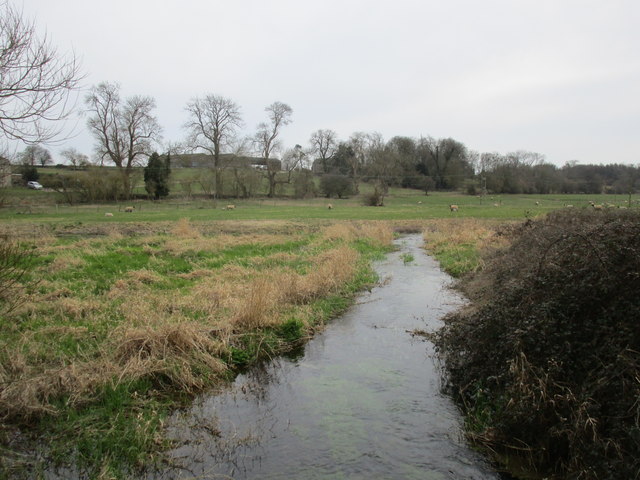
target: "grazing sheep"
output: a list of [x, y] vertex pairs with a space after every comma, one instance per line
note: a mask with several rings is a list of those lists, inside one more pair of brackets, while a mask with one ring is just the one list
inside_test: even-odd
[[451, 213], [452, 212], [457, 212], [459, 208], [458, 205], [452, 204], [450, 205], [449, 205]]
[[235, 209], [235, 205], [231, 204], [230, 204], [226, 206], [226, 209], [229, 210], [233, 210]]
[[569, 204], [570, 205], [565, 205], [566, 208], [574, 208], [574, 206]]
[[493, 206], [495, 207], [499, 207], [499, 204], [498, 203], [494, 203]]
[[423, 202], [422, 201], [418, 201], [418, 204], [422, 204]]
[[126, 207], [125, 207], [124, 211], [130, 213], [134, 211], [135, 207], [133, 206], [128, 206]]
[[332, 204], [328, 204], [327, 207], [330, 211], [333, 207]]
[[113, 213], [107, 212], [103, 215], [106, 217], [113, 217]]
[[601, 211], [604, 208], [602, 204], [592, 204], [593, 209], [597, 211]]
[[539, 200], [538, 202], [537, 200], [535, 203], [536, 206], [539, 206], [540, 204]]

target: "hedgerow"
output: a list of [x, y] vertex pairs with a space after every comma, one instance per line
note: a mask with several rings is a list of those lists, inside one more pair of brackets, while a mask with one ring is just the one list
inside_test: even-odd
[[520, 456], [534, 468], [546, 474], [556, 473], [563, 478], [596, 479], [640, 478], [640, 214], [628, 210], [586, 211], [552, 213], [544, 219], [526, 222], [501, 233], [511, 237], [510, 246], [494, 254], [484, 269], [463, 281], [463, 288], [472, 300], [470, 306], [449, 316], [435, 341], [445, 360], [448, 387], [465, 410], [470, 436], [497, 451]]

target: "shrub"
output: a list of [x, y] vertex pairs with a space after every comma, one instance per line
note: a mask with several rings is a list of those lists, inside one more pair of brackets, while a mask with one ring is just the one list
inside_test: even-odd
[[39, 178], [39, 174], [36, 167], [32, 165], [25, 164], [20, 166], [19, 171], [21, 175], [22, 179], [25, 184], [30, 181], [37, 181]]
[[493, 448], [515, 446], [518, 452], [525, 452], [536, 468], [558, 473], [565, 478], [602, 479], [635, 478], [640, 470], [640, 417], [637, 409], [640, 387], [640, 333], [637, 323], [640, 311], [640, 214], [631, 211], [589, 212], [563, 212], [553, 213], [546, 219], [526, 222], [508, 234], [514, 237], [510, 247], [495, 255], [483, 270], [463, 285], [474, 301], [473, 307], [450, 315], [435, 341], [446, 360], [449, 386], [466, 410], [474, 438], [488, 442]]
[[353, 194], [353, 185], [352, 181], [348, 176], [333, 174], [325, 174], [320, 179], [320, 189], [328, 199], [333, 196], [340, 198]]
[[377, 188], [374, 191], [364, 195], [363, 198], [363, 202], [365, 206], [383, 206], [384, 196]]

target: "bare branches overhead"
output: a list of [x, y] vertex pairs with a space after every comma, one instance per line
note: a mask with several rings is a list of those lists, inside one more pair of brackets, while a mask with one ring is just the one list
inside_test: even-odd
[[0, 131], [5, 140], [18, 140], [28, 143], [36, 143], [51, 140], [60, 133], [62, 127], [59, 121], [67, 118], [72, 109], [75, 98], [74, 92], [78, 87], [82, 77], [78, 61], [73, 54], [66, 56], [60, 55], [52, 45], [46, 35], [41, 38], [36, 34], [35, 25], [23, 17], [22, 13], [5, 1], [0, 1]]

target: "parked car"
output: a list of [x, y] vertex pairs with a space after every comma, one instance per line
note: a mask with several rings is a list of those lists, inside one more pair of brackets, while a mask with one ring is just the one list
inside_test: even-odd
[[39, 182], [35, 181], [30, 181], [28, 182], [27, 183], [27, 187], [31, 189], [39, 190], [43, 188], [43, 187]]

